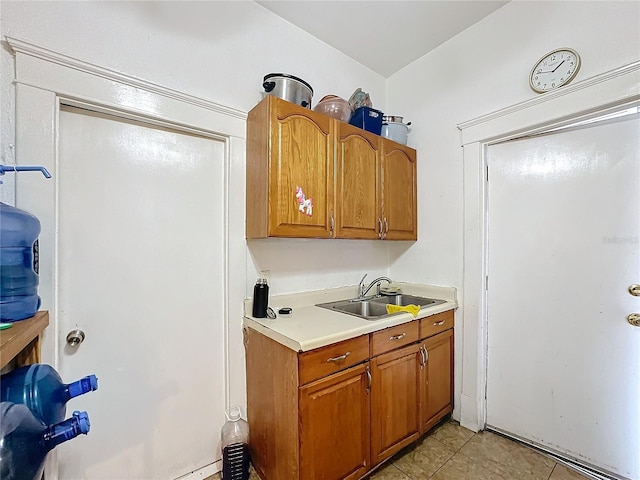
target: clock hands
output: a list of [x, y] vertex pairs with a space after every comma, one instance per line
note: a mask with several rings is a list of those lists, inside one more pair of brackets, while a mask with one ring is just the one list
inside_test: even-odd
[[561, 63], [556, 66], [553, 70], [547, 71], [543, 71], [537, 72], [540, 74], [553, 73], [567, 60], [563, 60]]
[[554, 68], [551, 72], [552, 73], [553, 73], [566, 61], [564, 60]]

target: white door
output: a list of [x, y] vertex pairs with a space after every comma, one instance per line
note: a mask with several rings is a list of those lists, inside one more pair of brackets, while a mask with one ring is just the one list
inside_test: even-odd
[[502, 143], [488, 148], [488, 344], [487, 425], [528, 440], [586, 465], [630, 479], [640, 479], [640, 329], [627, 322], [628, 314], [640, 311], [640, 298], [630, 295], [629, 286], [640, 282], [640, 121], [638, 113], [554, 133]]
[[[60, 112], [59, 161], [58, 273], [59, 371], [66, 382], [93, 373], [99, 378], [99, 390], [72, 400], [66, 410], [87, 410], [91, 424], [90, 434], [58, 447], [60, 479], [172, 479], [219, 460], [219, 436], [224, 417], [223, 379], [224, 205], [224, 144], [220, 141], [67, 107]], [[87, 335], [83, 343], [71, 349], [64, 341], [68, 331], [79, 329]]]

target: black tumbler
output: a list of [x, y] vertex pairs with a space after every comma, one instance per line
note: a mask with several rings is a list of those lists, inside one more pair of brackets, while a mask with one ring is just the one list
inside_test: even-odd
[[265, 278], [258, 278], [258, 279], [254, 287], [253, 304], [253, 317], [258, 318], [267, 318], [268, 299], [268, 295], [269, 287]]

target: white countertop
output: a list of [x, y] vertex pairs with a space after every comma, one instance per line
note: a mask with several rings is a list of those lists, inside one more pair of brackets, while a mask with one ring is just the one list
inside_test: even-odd
[[402, 293], [444, 300], [446, 302], [430, 307], [422, 308], [416, 318], [410, 313], [398, 313], [380, 320], [367, 320], [351, 315], [315, 306], [316, 304], [348, 299], [357, 297], [357, 287], [353, 286], [303, 293], [269, 297], [269, 305], [276, 313], [280, 307], [290, 307], [294, 310], [289, 318], [278, 315], [276, 319], [256, 318], [251, 316], [253, 302], [251, 298], [244, 300], [244, 325], [255, 330], [296, 351], [303, 352], [334, 343], [457, 308], [456, 288], [395, 282], [392, 285], [402, 287]]

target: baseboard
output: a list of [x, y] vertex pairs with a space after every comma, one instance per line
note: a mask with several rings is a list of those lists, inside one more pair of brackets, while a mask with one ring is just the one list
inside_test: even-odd
[[174, 480], [202, 480], [207, 478], [221, 471], [222, 464], [222, 460], [218, 460], [218, 461], [193, 471], [177, 478]]

